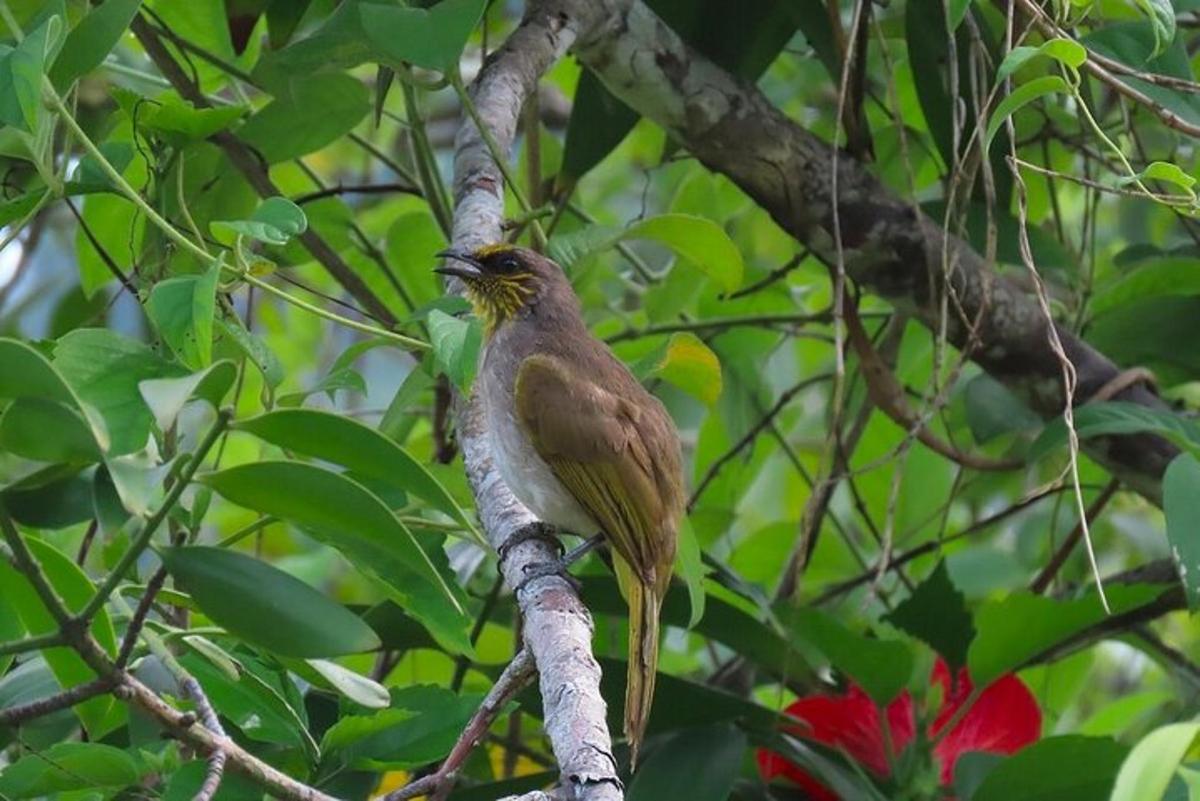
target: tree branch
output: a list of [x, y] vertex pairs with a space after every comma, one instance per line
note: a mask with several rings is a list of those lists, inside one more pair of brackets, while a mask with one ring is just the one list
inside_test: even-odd
[[[544, 724], [570, 797], [584, 801], [620, 801], [623, 795], [606, 720], [606, 706], [599, 689], [600, 669], [591, 652], [592, 619], [573, 587], [563, 577], [547, 573], [547, 568], [556, 565], [559, 552], [532, 514], [510, 493], [493, 466], [487, 432], [477, 403], [459, 398], [456, 408], [459, 437], [469, 478], [484, 529], [501, 556], [500, 568], [508, 586], [518, 588], [517, 601], [523, 616], [525, 645], [537, 665], [544, 710]], [[609, 3], [589, 2], [569, 11], [531, 4], [522, 22], [502, 47], [490, 56], [469, 90], [478, 117], [490, 130], [486, 139], [465, 113], [455, 147], [453, 246], [471, 248], [500, 239], [504, 196], [502, 171], [490, 152], [488, 138], [501, 154], [511, 150], [521, 109], [543, 73], [577, 41], [614, 15]]]
[[[633, 0], [610, 27], [611, 35], [580, 43], [576, 54], [617, 97], [659, 124], [709, 168], [728, 176], [772, 215], [779, 224], [826, 262], [836, 262], [839, 249], [848, 275], [937, 332], [942, 324], [943, 293], [952, 292], [951, 315], [945, 322], [950, 342], [1046, 417], [1061, 414], [1065, 401], [1061, 363], [1049, 344], [1050, 324], [1032, 297], [1014, 282], [990, 270], [984, 259], [959, 238], [947, 234], [935, 221], [917, 212], [910, 201], [892, 195], [865, 167], [789, 119], [757, 90], [737, 80], [691, 49], [641, 1]], [[1161, 497], [1160, 476], [1178, 450], [1163, 438], [1141, 434], [1090, 439], [1085, 445], [1089, 454], [1137, 491], [1155, 501]], [[1061, 327], [1057, 333], [1078, 377], [1077, 402], [1083, 403], [1120, 372], [1115, 363]], [[1145, 386], [1133, 386], [1116, 395], [1118, 399], [1161, 409], [1166, 405]], [[547, 0], [536, 6], [545, 12], [580, 13], [590, 4], [582, 0]], [[841, 247], [836, 247], [834, 220], [838, 222]]]

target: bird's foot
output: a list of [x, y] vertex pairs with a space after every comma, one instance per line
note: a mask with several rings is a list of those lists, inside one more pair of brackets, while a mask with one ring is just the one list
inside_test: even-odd
[[513, 549], [519, 545], [532, 540], [540, 540], [550, 545], [557, 550], [560, 558], [563, 554], [565, 549], [553, 526], [540, 522], [536, 522], [519, 529], [497, 548], [497, 552], [501, 565], [505, 562]]
[[603, 543], [604, 539], [603, 534], [598, 534], [585, 540], [578, 546], [563, 554], [553, 562], [531, 565], [526, 568], [524, 577], [513, 592], [519, 591], [535, 579], [555, 575], [570, 583], [577, 593], [581, 590], [581, 583], [568, 572], [570, 566]]

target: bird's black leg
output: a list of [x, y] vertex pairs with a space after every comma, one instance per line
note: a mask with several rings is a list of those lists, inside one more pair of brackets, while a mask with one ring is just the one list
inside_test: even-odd
[[604, 537], [603, 533], [598, 533], [589, 538], [585, 539], [581, 544], [570, 550], [561, 556], [559, 561], [564, 567], [568, 567], [604, 543]]
[[580, 545], [562, 555], [555, 561], [526, 569], [524, 577], [513, 591], [519, 591], [535, 579], [551, 575], [556, 575], [562, 578], [572, 585], [578, 593], [580, 587], [579, 582], [569, 572], [569, 567], [581, 558], [596, 548], [605, 541], [602, 532], [584, 540]]

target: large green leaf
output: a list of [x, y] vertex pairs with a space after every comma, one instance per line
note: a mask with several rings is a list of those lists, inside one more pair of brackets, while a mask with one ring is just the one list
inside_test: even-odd
[[476, 372], [482, 341], [482, 332], [478, 321], [473, 318], [465, 319], [449, 315], [437, 309], [432, 309], [427, 319], [434, 356], [441, 371], [463, 392], [468, 394]]
[[76, 329], [59, 340], [54, 349], [54, 367], [65, 377], [81, 400], [95, 408], [104, 420], [110, 440], [108, 456], [116, 456], [140, 450], [146, 445], [153, 418], [150, 410], [141, 397], [138, 386], [142, 380], [180, 375], [185, 371], [168, 363], [142, 343], [105, 329]]
[[201, 546], [169, 548], [162, 552], [163, 562], [177, 583], [211, 619], [228, 630], [252, 643], [286, 656], [319, 657], [361, 652], [378, 647], [379, 639], [361, 619], [296, 578], [252, 557], [233, 551]]
[[79, 406], [76, 397], [64, 379], [46, 357], [26, 343], [6, 338], [0, 338], [0, 398], [37, 398], [61, 402], [71, 406]]
[[213, 264], [202, 274], [168, 279], [155, 285], [145, 305], [146, 311], [162, 338], [183, 363], [195, 371], [208, 366], [212, 358], [212, 345], [217, 283], [220, 278], [221, 266], [218, 262]]
[[[26, 537], [27, 545], [55, 590], [70, 610], [78, 612], [91, 600], [95, 590], [85, 573], [69, 558], [42, 540]], [[24, 628], [32, 635], [48, 634], [58, 630], [57, 624], [28, 580], [5, 560], [0, 560], [0, 592], [21, 618]], [[72, 648], [58, 647], [43, 650], [42, 654], [58, 682], [65, 689], [93, 680], [97, 675]], [[101, 695], [74, 706], [79, 719], [93, 738], [99, 738], [112, 729], [120, 710], [109, 695]], [[102, 607], [91, 623], [90, 632], [110, 655], [115, 653], [115, 633], [107, 612]]]
[[1109, 801], [1161, 801], [1172, 779], [1183, 761], [1192, 750], [1200, 733], [1200, 722], [1181, 722], [1160, 727], [1147, 735], [1136, 744], [1120, 767]]
[[97, 461], [101, 458], [101, 451], [87, 422], [75, 411], [66, 405], [54, 401], [34, 398], [19, 398], [11, 403], [0, 417], [0, 449], [32, 460], [85, 464]]
[[383, 62], [395, 65], [411, 64], [435, 70], [447, 71], [455, 67], [472, 30], [479, 21], [485, 5], [485, 0], [443, 0], [429, 8], [408, 8], [391, 4], [359, 3], [359, 11], [364, 31]]
[[410, 532], [377, 496], [349, 477], [315, 466], [298, 462], [268, 461], [238, 466], [199, 478], [234, 503], [288, 520], [299, 525], [344, 554], [360, 570], [378, 580], [396, 602], [420, 619], [442, 642], [455, 643], [458, 649], [470, 650], [466, 640], [467, 621], [457, 597]]
[[323, 148], [354, 128], [370, 112], [369, 92], [362, 82], [346, 74], [332, 73], [313, 75], [292, 85], [289, 92], [280, 95], [250, 118], [239, 131], [240, 137], [272, 164], [296, 158]]
[[746, 738], [743, 732], [727, 723], [710, 726], [685, 729], [654, 750], [644, 764], [639, 765], [626, 797], [631, 801], [659, 801], [670, 798], [687, 799], [691, 801], [726, 801], [740, 770], [746, 746]]
[[233, 234], [226, 241], [231, 244], [234, 236], [246, 236], [264, 243], [279, 246], [285, 245], [292, 237], [303, 233], [308, 227], [308, 220], [303, 210], [297, 205], [286, 198], [276, 196], [265, 199], [247, 220], [223, 221], [215, 221], [210, 225], [214, 232]]
[[49, 77], [59, 90], [63, 90], [77, 78], [98, 67], [119, 41], [141, 4], [141, 0], [107, 0], [87, 14], [69, 33], [61, 51], [49, 71]]
[[480, 700], [478, 696], [460, 696], [444, 688], [426, 685], [392, 689], [389, 708], [369, 715], [348, 715], [326, 731], [321, 744], [323, 752], [336, 756], [338, 760], [347, 765], [371, 770], [404, 769], [429, 763], [446, 755], [477, 708]]
[[[991, 770], [972, 796], [970, 801], [1009, 801], [1016, 798], [1025, 801], [1098, 801], [1107, 797], [1127, 749], [1112, 739], [1067, 735], [1048, 738], [1032, 745], [1005, 760]], [[1149, 796], [1136, 796], [1140, 800], [1148, 801]]]
[[[213, 704], [223, 717], [237, 726], [246, 737], [256, 741], [291, 746], [299, 746], [315, 754], [316, 746], [307, 732], [306, 725], [278, 691], [235, 660], [225, 657], [232, 663], [236, 678], [217, 666], [214, 660], [195, 653], [188, 653], [181, 658], [182, 664], [199, 682]], [[195, 643], [190, 638], [188, 643], [194, 647]]]
[[[1005, 598], [987, 603], [977, 613], [975, 619], [977, 634], [969, 649], [967, 662], [972, 679], [977, 686], [986, 686], [1006, 673], [1021, 667], [1025, 662], [1108, 617], [1097, 594], [1091, 593], [1079, 599], [1059, 601], [1019, 590]], [[1106, 588], [1106, 596], [1113, 614], [1120, 614], [1152, 602], [1164, 591], [1162, 587], [1147, 585], [1113, 585]]]
[[75, 743], [66, 742], [56, 744], [39, 753], [26, 755], [0, 771], [0, 796], [10, 799], [34, 798], [76, 790], [114, 790], [135, 784], [142, 773], [134, 759], [126, 752], [112, 746], [96, 743]]
[[471, 520], [441, 483], [417, 460], [403, 448], [379, 432], [349, 417], [306, 408], [295, 408], [275, 411], [236, 423], [233, 428], [245, 431], [289, 451], [346, 466], [356, 474], [393, 485], [421, 498], [460, 523], [469, 531], [475, 530]]
[[1167, 538], [1191, 609], [1195, 610], [1200, 603], [1200, 510], [1200, 462], [1192, 453], [1182, 453], [1172, 461], [1165, 472], [1162, 483], [1163, 493], [1163, 507], [1166, 519]]
[[893, 700], [907, 684], [914, 666], [912, 654], [904, 643], [894, 640], [874, 639], [851, 631], [830, 615], [815, 608], [807, 608], [797, 611], [792, 622], [798, 636], [814, 644], [830, 661], [833, 665], [862, 687], [878, 705], [885, 706]]
[[[1090, 402], [1073, 410], [1073, 422], [1077, 436], [1082, 440], [1098, 436], [1143, 433], [1159, 434], [1173, 441], [1181, 447], [1195, 449], [1200, 448], [1200, 427], [1190, 420], [1169, 411], [1121, 401]], [[1062, 417], [1050, 421], [1029, 449], [1028, 458], [1034, 462], [1068, 443], [1068, 431]]]
[[1182, 296], [1161, 295], [1142, 298], [1123, 303], [1096, 317], [1085, 332], [1087, 341], [1118, 363], [1141, 365], [1153, 370], [1161, 385], [1170, 386], [1200, 378], [1200, 349], [1180, 347], [1178, 343], [1195, 341], [1200, 335], [1200, 296]]
[[740, 251], [720, 225], [706, 218], [688, 214], [670, 213], [647, 218], [622, 229], [608, 226], [595, 226], [551, 239], [549, 251], [554, 259], [568, 269], [576, 261], [628, 239], [649, 239], [669, 248], [716, 282], [726, 292], [735, 290], [741, 285], [744, 267]]

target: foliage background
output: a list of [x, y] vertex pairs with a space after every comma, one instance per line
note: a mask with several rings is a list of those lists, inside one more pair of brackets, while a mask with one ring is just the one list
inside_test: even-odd
[[[462, 98], [438, 75], [459, 60], [467, 78], [520, 18], [516, 5], [445, 0], [426, 17], [385, 2], [49, 2], [22, 0], [4, 5], [10, 46], [0, 58], [0, 150], [4, 163], [0, 328], [47, 359], [22, 367], [29, 350], [6, 344], [0, 374], [8, 405], [0, 422], [2, 501], [58, 590], [74, 607], [110, 575], [122, 581], [94, 625], [121, 634], [170, 540], [220, 547], [260, 561], [211, 566], [212, 552], [181, 551], [135, 653], [138, 676], [171, 697], [171, 654], [201, 682], [232, 736], [269, 763], [338, 797], [362, 797], [442, 758], [517, 646], [515, 607], [496, 581], [495, 556], [474, 542], [472, 500], [447, 422], [448, 381], [468, 387], [480, 333], [435, 281], [433, 254], [447, 244], [448, 181]], [[589, 323], [667, 404], [682, 432], [693, 492], [690, 525], [707, 561], [702, 610], [681, 585], [668, 603], [663, 671], [645, 766], [629, 787], [629, 797], [789, 798], [757, 780], [752, 749], [770, 742], [777, 710], [827, 681], [910, 687], [923, 700], [934, 646], [965, 657], [976, 679], [1015, 670], [1039, 699], [1047, 737], [1088, 736], [1074, 760], [999, 778], [975, 797], [1032, 798], [1058, 780], [1058, 798], [1105, 798], [1129, 747], [1196, 712], [1196, 631], [1168, 572], [1152, 584], [1105, 584], [1118, 617], [1105, 618], [1082, 545], [1028, 592], [1079, 519], [1065, 437], [933, 335], [878, 299], [858, 298], [859, 316], [930, 430], [959, 449], [1018, 460], [1014, 470], [973, 470], [931, 450], [870, 401], [854, 355], [839, 356], [830, 274], [737, 188], [672, 146], [658, 127], [607, 104], [571, 58], [548, 74], [510, 166], [520, 191], [507, 197], [515, 237], [528, 242], [533, 207], [582, 299]], [[1024, 223], [1054, 318], [1126, 366], [1149, 366], [1184, 417], [1198, 397], [1194, 139], [1080, 72], [1074, 40], [1140, 70], [1177, 77], [1182, 87], [1145, 90], [1184, 121], [1200, 122], [1192, 87], [1192, 6], [1106, 2], [1050, 9], [1071, 33], [1037, 58], [1005, 59], [1003, 12], [990, 4], [950, 4], [965, 67], [950, 80], [940, 5], [920, 0], [875, 7], [860, 42], [862, 83], [838, 126], [841, 57], [856, 9], [779, 3], [652, 3], [692, 44], [758, 85], [789, 116], [867, 161], [888, 187], [937, 215], [945, 209], [957, 140], [974, 125], [975, 86], [992, 86], [1003, 61], [1030, 105], [982, 115], [1000, 124], [994, 149], [996, 269], [1033, 284], [1016, 244]], [[47, 794], [188, 796], [204, 773], [187, 749], [103, 698], [4, 729], [0, 792], [13, 799]], [[1194, 549], [1195, 480], [1180, 469], [1170, 529], [1160, 510], [1081, 455], [1077, 478], [1101, 577]], [[525, 692], [466, 764], [454, 798], [491, 798], [554, 782], [536, 692]], [[604, 564], [593, 556], [579, 568], [611, 709], [621, 708], [624, 606]], [[72, 676], [52, 649], [0, 657], [0, 711], [44, 696]], [[215, 419], [214, 400], [240, 423], [219, 438], [148, 551], [136, 539]], [[1187, 758], [1195, 726], [1172, 732], [1184, 747], [1135, 749], [1125, 769], [1162, 771], [1162, 798], [1197, 794]], [[0, 641], [43, 633], [38, 602], [10, 566], [0, 566]], [[217, 105], [201, 112], [172, 91], [127, 26], [133, 18], [170, 43], [167, 52]], [[248, 144], [290, 204], [265, 205], [218, 145], [229, 134]], [[956, 195], [953, 222], [983, 251], [989, 206], [980, 186]], [[350, 293], [297, 239], [304, 224], [331, 246], [363, 290]], [[175, 235], [148, 219], [66, 126], [70, 117]], [[1079, 413], [1079, 427], [1163, 428], [1117, 403]], [[286, 624], [279, 612], [305, 597], [282, 573], [337, 601]], [[351, 329], [247, 284], [254, 280], [371, 329]], [[898, 771], [885, 796], [928, 793], [919, 766]], [[29, 389], [41, 369], [59, 373], [80, 403]], [[61, 767], [83, 724], [86, 740], [119, 750], [79, 752], [82, 767]], [[928, 589], [907, 624], [888, 616], [921, 585]], [[221, 797], [260, 795], [252, 781], [228, 775]], [[228, 255], [224, 273], [171, 235]], [[38, 101], [44, 74], [65, 100], [61, 113]], [[833, 751], [831, 769], [851, 783], [867, 781]], [[828, 508], [814, 509], [812, 486], [836, 481]], [[1005, 152], [1024, 161], [1021, 203]], [[369, 623], [354, 640], [338, 604]], [[334, 658], [364, 683], [305, 660]], [[431, 346], [414, 347], [379, 332], [393, 329]], [[273, 428], [244, 423], [274, 409]], [[372, 447], [338, 449], [358, 435]]]

